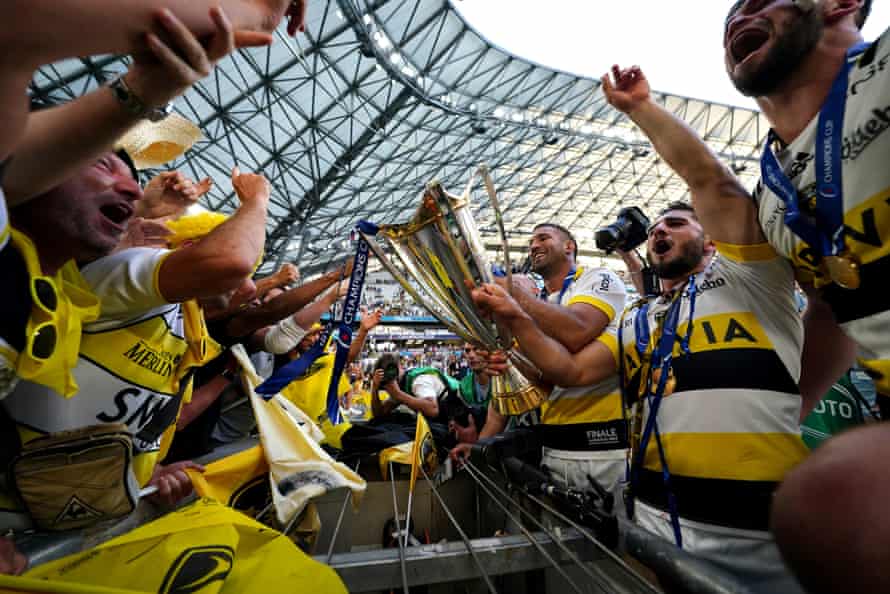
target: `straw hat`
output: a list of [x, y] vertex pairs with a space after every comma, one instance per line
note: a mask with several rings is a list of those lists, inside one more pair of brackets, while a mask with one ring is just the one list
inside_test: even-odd
[[170, 161], [180, 156], [188, 150], [199, 140], [204, 139], [201, 131], [196, 125], [178, 114], [174, 113], [158, 122], [143, 120], [136, 125], [120, 138], [115, 146], [115, 150], [122, 149], [131, 157], [135, 166], [139, 170], [161, 166]]

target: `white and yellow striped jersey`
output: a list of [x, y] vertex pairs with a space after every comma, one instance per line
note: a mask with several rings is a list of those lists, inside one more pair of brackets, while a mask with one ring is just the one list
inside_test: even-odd
[[[627, 432], [622, 407], [617, 374], [597, 384], [578, 387], [567, 387], [555, 386], [548, 398], [541, 406], [540, 430], [546, 447], [562, 450], [596, 450], [623, 449], [627, 447]], [[610, 324], [598, 339], [616, 348], [617, 318], [623, 310], [626, 296], [625, 285], [615, 273], [605, 268], [594, 268], [586, 269], [579, 267], [576, 271], [574, 280], [561, 297], [558, 292], [548, 296], [548, 302], [568, 306], [578, 303], [583, 303], [599, 309], [609, 318]]]
[[[794, 304], [792, 268], [766, 244], [751, 246], [720, 245], [718, 255], [696, 280], [697, 292], [687, 355], [682, 352], [680, 340], [675, 343], [672, 366], [677, 387], [661, 401], [657, 423], [681, 517], [718, 525], [766, 530], [771, 495], [781, 478], [807, 454], [799, 429], [800, 399], [798, 385], [803, 334], [801, 321]], [[627, 310], [622, 320], [622, 345], [627, 393], [636, 398], [648, 372], [648, 364], [638, 351], [635, 320], [642, 301]], [[656, 440], [654, 434], [649, 442], [635, 495], [652, 506], [668, 509]], [[670, 297], [649, 298], [648, 327], [653, 341], [660, 335], [659, 326], [671, 303]], [[677, 331], [678, 339], [690, 332], [690, 304], [684, 285]], [[646, 401], [638, 412], [644, 427], [650, 410]], [[635, 447], [640, 429], [634, 426]]]
[[[860, 56], [850, 72], [842, 144], [842, 178], [846, 245], [860, 261], [861, 286], [855, 290], [844, 289], [831, 283], [820, 271], [818, 258], [809, 246], [801, 241], [783, 222], [786, 206], [761, 180], [753, 193], [759, 208], [759, 222], [769, 242], [779, 254], [791, 260], [801, 280], [810, 281], [823, 288], [823, 296], [843, 329], [860, 347], [860, 363], [875, 375], [877, 391], [890, 396], [890, 304], [884, 284], [890, 273], [890, 169], [886, 164], [890, 152], [890, 70], [886, 66], [890, 56], [890, 37], [886, 33]], [[816, 189], [814, 152], [818, 114], [791, 144], [776, 152], [777, 159], [798, 191], [802, 212], [815, 203]]]

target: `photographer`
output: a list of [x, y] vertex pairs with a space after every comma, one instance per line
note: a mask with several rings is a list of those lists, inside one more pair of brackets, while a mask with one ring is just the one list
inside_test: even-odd
[[708, 238], [690, 206], [678, 202], [669, 206], [648, 230], [647, 256], [662, 285], [662, 293], [642, 300], [624, 311], [617, 342], [601, 338], [574, 355], [539, 329], [533, 319], [499, 286], [489, 284], [474, 292], [475, 302], [505, 324], [545, 378], [558, 378], [566, 387], [598, 382], [620, 370], [624, 397], [635, 406], [631, 427], [632, 461], [628, 512], [639, 525], [729, 570], [758, 592], [800, 592], [800, 588], [784, 567], [768, 527], [771, 498], [783, 476], [806, 456], [798, 425], [800, 398], [796, 383], [799, 372], [802, 334], [800, 319], [795, 313], [790, 267], [773, 253], [755, 246], [717, 245]]
[[[392, 414], [398, 408], [410, 414], [423, 414], [429, 421], [447, 425], [450, 419], [449, 411], [457, 405], [459, 385], [456, 380], [433, 367], [416, 367], [406, 371], [401, 366], [396, 355], [387, 353], [381, 356], [376, 362], [372, 378], [371, 395], [371, 402], [374, 420], [379, 420]], [[385, 390], [390, 396], [387, 400], [381, 401], [378, 394], [381, 389]]]

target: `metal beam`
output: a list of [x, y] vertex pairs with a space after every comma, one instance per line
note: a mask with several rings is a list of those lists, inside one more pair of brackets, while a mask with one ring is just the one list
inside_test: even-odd
[[346, 172], [351, 163], [362, 154], [364, 150], [408, 102], [414, 95], [408, 88], [404, 88], [370, 124], [362, 133], [327, 170], [318, 180], [316, 184], [305, 192], [304, 196], [278, 224], [268, 236], [266, 244], [266, 253], [273, 253], [274, 242], [289, 233], [292, 225], [304, 223], [324, 201], [324, 195], [337, 190], [348, 178]]
[[[470, 553], [462, 542], [447, 542], [438, 544], [408, 547], [404, 550], [408, 585], [436, 584], [481, 579], [481, 574]], [[338, 574], [350, 592], [367, 592], [401, 588], [401, 576], [398, 550], [393, 548], [361, 552], [335, 554], [331, 559], [330, 565]], [[511, 574], [549, 568], [551, 563], [521, 534], [502, 537], [475, 539], [470, 541], [474, 553], [483, 560], [486, 572], [492, 576]], [[562, 543], [585, 561], [593, 561], [602, 558], [593, 545], [575, 529], [563, 530]], [[561, 556], [561, 552], [553, 540], [543, 533], [534, 533], [536, 540], [547, 552], [568, 566], [571, 562]], [[615, 592], [635, 592], [622, 584], [616, 584]], [[323, 563], [327, 556], [320, 556], [315, 559]]]

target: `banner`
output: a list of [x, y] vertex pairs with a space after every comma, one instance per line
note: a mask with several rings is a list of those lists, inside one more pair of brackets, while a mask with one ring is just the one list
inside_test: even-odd
[[436, 448], [428, 423], [422, 414], [418, 414], [416, 424], [414, 440], [391, 447], [381, 451], [379, 455], [380, 470], [384, 480], [388, 478], [389, 462], [400, 464], [411, 465], [410, 486], [409, 491], [413, 492], [420, 466], [429, 474], [436, 470], [438, 463]]
[[207, 464], [203, 473], [193, 470], [186, 470], [197, 494], [202, 497], [213, 499], [249, 516], [254, 517], [272, 502], [268, 477], [269, 467], [261, 446], [257, 446]]
[[405, 441], [407, 442], [387, 448], [381, 451], [378, 456], [380, 469], [381, 474], [384, 480], [388, 480], [388, 471], [390, 463], [408, 465], [412, 465], [412, 456], [414, 449], [414, 441]]
[[[341, 421], [338, 387], [341, 376], [346, 363], [352, 340], [352, 325], [358, 312], [370, 251], [367, 241], [362, 238], [358, 241], [343, 311], [343, 317], [334, 336], [336, 344], [336, 352], [329, 386], [327, 391], [326, 412], [331, 423], [337, 426]], [[265, 395], [267, 399], [273, 394], [279, 393], [293, 381], [307, 372], [315, 361], [324, 354], [328, 338], [332, 335], [333, 325], [329, 325], [312, 348], [297, 359], [281, 367], [266, 380], [256, 387], [256, 393]], [[367, 221], [359, 221], [358, 228], [363, 232], [372, 236], [377, 233], [377, 226]]]
[[434, 471], [438, 464], [436, 448], [431, 431], [424, 415], [418, 413], [415, 437], [411, 455], [412, 465], [410, 480], [409, 492], [413, 493], [420, 466], [429, 474]]
[[352, 492], [354, 509], [358, 508], [367, 485], [365, 481], [348, 467], [332, 459], [309, 434], [308, 427], [298, 424], [285, 406], [290, 404], [279, 395], [275, 395], [272, 400], [265, 400], [253, 391], [258, 379], [242, 345], [236, 345], [229, 350], [244, 368], [245, 387], [252, 405], [266, 459], [269, 465], [272, 496], [279, 522], [284, 525], [304, 508], [310, 499], [335, 488], [349, 488]]
[[[342, 435], [351, 428], [351, 423], [346, 420], [334, 425], [328, 416], [327, 403], [327, 397], [332, 378], [333, 367], [335, 359], [333, 354], [325, 354], [318, 358], [305, 373], [284, 387], [279, 394], [308, 416], [321, 431], [324, 436], [323, 442], [337, 449], [342, 449]], [[339, 395], [348, 392], [350, 388], [347, 378], [341, 376], [337, 384]]]
[[187, 593], [200, 594], [264, 594], [272, 592], [312, 592], [316, 594], [340, 594], [347, 592], [336, 573], [328, 566], [314, 561], [297, 548], [289, 539], [240, 513], [212, 500], [203, 499], [92, 549], [39, 566], [27, 572], [23, 578], [0, 576], [0, 591], [51, 592], [78, 594], [86, 592], [128, 594], [151, 592], [161, 594]]

